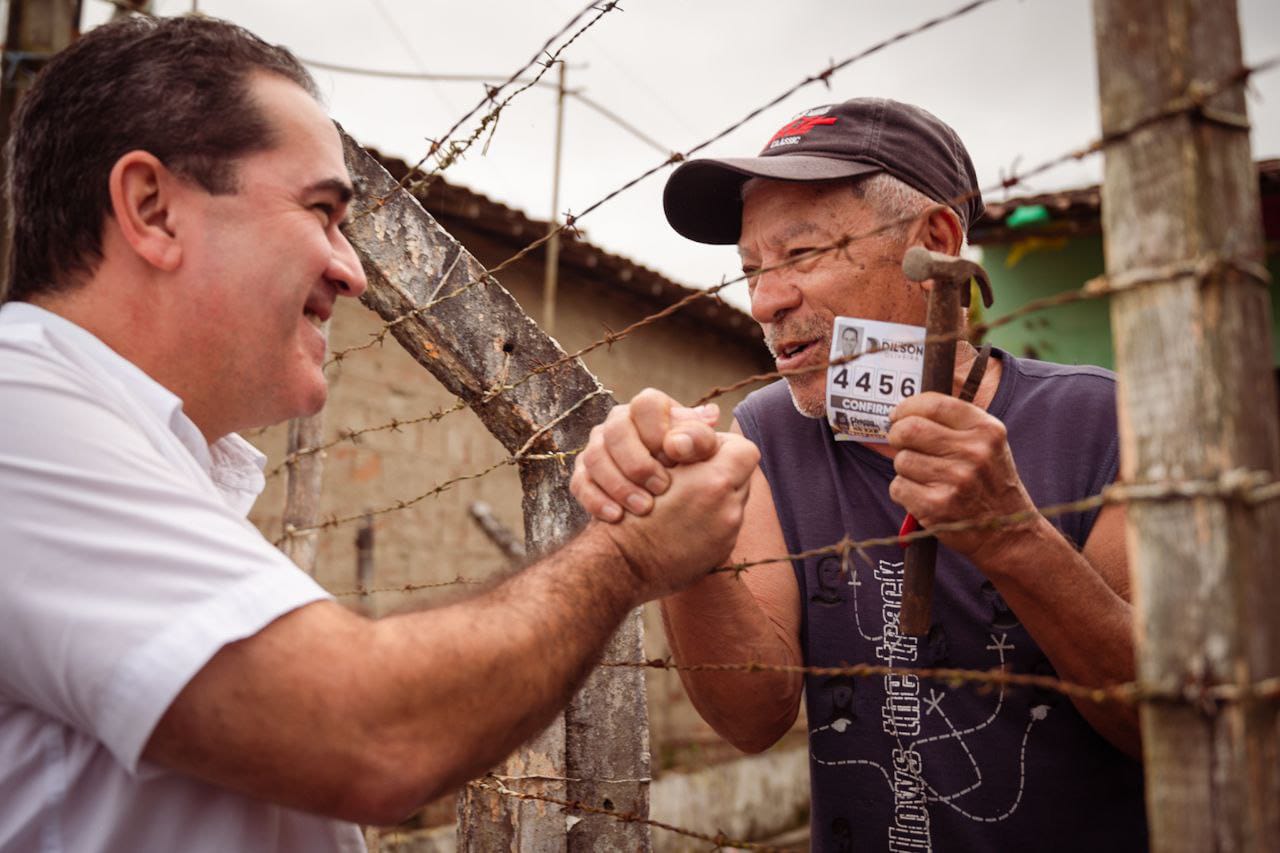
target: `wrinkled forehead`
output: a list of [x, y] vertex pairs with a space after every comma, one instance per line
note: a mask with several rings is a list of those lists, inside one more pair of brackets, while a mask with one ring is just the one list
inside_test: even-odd
[[753, 178], [744, 185], [742, 219], [738, 244], [739, 255], [758, 251], [761, 245], [780, 246], [802, 239], [828, 240], [862, 216], [864, 205], [848, 188], [848, 182], [787, 182]]

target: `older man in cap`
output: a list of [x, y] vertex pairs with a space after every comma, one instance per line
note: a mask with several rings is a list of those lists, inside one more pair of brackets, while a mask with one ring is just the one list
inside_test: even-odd
[[[691, 160], [671, 175], [663, 203], [674, 229], [697, 242], [737, 245], [750, 288], [751, 308], [786, 379], [753, 393], [736, 409], [733, 429], [754, 441], [763, 453], [732, 559], [754, 561], [895, 533], [909, 511], [925, 528], [984, 515], [1012, 513], [1093, 495], [1118, 475], [1114, 377], [1103, 369], [1045, 364], [995, 349], [971, 403], [938, 393], [915, 394], [895, 406], [885, 445], [840, 440], [826, 420], [827, 365], [836, 317], [924, 325], [929, 286], [905, 278], [901, 260], [911, 246], [957, 256], [983, 205], [968, 152], [952, 129], [922, 108], [869, 97], [812, 109], [781, 127], [756, 158]], [[786, 672], [683, 671], [692, 702], [717, 731], [745, 751], [765, 750], [791, 727], [805, 696], [811, 761], [813, 850], [1136, 850], [1146, 844], [1136, 715], [1128, 708], [1069, 699], [1053, 691], [1006, 687], [979, 690], [905, 672], [863, 679]], [[869, 548], [859, 557], [827, 553], [758, 565], [740, 576], [715, 574], [662, 602], [671, 645], [679, 663], [759, 663], [837, 667], [866, 662], [900, 669], [955, 668], [1047, 675], [1096, 686], [1133, 678], [1132, 620], [1121, 508], [1112, 507], [986, 529], [941, 532], [933, 620], [926, 637], [899, 631], [904, 557], [898, 545]], [[714, 454], [717, 440], [703, 420], [650, 390], [598, 427], [574, 477], [577, 495], [594, 514], [609, 521], [648, 507], [665, 482], [664, 464]], [[957, 390], [968, 376], [977, 352], [962, 342], [954, 373]], [[838, 251], [815, 251], [851, 239]]]

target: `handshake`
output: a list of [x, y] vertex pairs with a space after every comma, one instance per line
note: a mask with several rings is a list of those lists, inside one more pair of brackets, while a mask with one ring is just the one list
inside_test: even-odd
[[718, 433], [713, 429], [720, 410], [714, 404], [687, 409], [659, 390], [645, 389], [626, 404], [614, 407], [605, 422], [593, 428], [588, 445], [578, 457], [571, 483], [572, 493], [613, 541], [635, 577], [642, 600], [665, 596], [694, 583], [730, 556], [741, 526], [752, 473], [758, 469], [759, 453], [755, 445], [738, 433]]

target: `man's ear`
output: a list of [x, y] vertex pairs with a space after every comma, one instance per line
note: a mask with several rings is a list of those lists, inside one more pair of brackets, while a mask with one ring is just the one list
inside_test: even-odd
[[139, 257], [160, 270], [171, 272], [181, 264], [182, 247], [174, 228], [174, 208], [182, 189], [181, 182], [159, 159], [145, 151], [134, 149], [117, 160], [109, 176], [109, 187], [113, 217], [123, 239]]
[[907, 245], [920, 245], [929, 250], [953, 256], [958, 256], [963, 245], [964, 233], [958, 214], [947, 205], [935, 204], [929, 207], [914, 221]]

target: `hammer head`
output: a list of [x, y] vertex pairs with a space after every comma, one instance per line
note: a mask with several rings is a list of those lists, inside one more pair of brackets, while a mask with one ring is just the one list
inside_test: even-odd
[[[994, 300], [989, 279], [981, 265], [966, 259], [928, 250], [916, 245], [907, 251], [902, 264], [904, 275], [912, 281], [921, 282], [931, 279], [939, 286], [963, 286], [971, 279], [977, 279], [985, 307], [990, 307]], [[962, 304], [967, 307], [969, 302], [969, 287], [962, 289]]]

